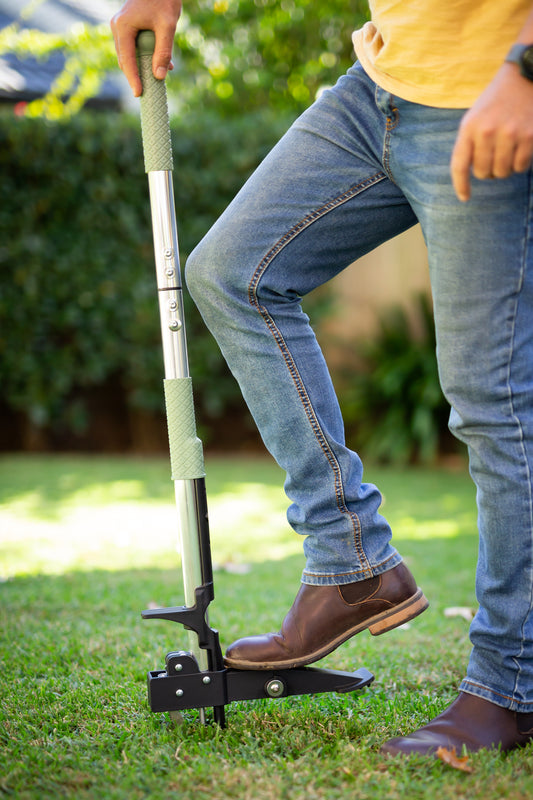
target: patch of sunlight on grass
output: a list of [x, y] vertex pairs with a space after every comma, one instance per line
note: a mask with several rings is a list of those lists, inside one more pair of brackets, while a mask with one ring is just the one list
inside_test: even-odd
[[2, 546], [0, 552], [0, 574], [3, 578], [18, 574], [38, 573], [57, 574], [72, 570], [125, 569], [168, 562], [169, 555], [179, 562], [176, 551], [177, 527], [175, 510], [170, 504], [155, 506], [138, 503], [111, 503], [99, 505], [75, 505], [68, 503], [56, 519], [41, 519], [18, 513], [16, 508], [0, 510], [0, 527], [2, 531]]
[[66, 474], [59, 477], [57, 488], [61, 501], [43, 496], [42, 487], [18, 493], [16, 497], [10, 500], [9, 507], [12, 513], [21, 518], [47, 518], [51, 520], [64, 520], [73, 510], [81, 507], [92, 508], [99, 506], [140, 501], [144, 503], [151, 502], [146, 496], [145, 486], [143, 480], [119, 480], [97, 483], [92, 483], [83, 487], [75, 487], [73, 476]]
[[118, 480], [97, 485], [93, 485], [85, 488], [72, 491], [69, 498], [70, 503], [75, 505], [84, 504], [89, 505], [93, 503], [107, 503], [128, 500], [135, 500], [146, 499], [144, 483], [140, 479], [134, 480]]
[[404, 517], [395, 521], [394, 528], [394, 538], [400, 540], [423, 540], [435, 538], [454, 538], [464, 533], [464, 527], [459, 520], [455, 519], [439, 520], [424, 520], [422, 522], [411, 517]]
[[[7, 457], [0, 461], [0, 579], [20, 574], [56, 574], [76, 570], [108, 569], [114, 570], [181, 565], [178, 549], [178, 518], [167, 460], [159, 459], [45, 457]], [[213, 563], [226, 566], [279, 560], [302, 553], [303, 538], [293, 532], [286, 521], [287, 500], [283, 490], [283, 472], [267, 459], [213, 458], [207, 464], [207, 490]], [[384, 496], [384, 512], [392, 527], [395, 540], [445, 540], [461, 535], [477, 536], [476, 515], [472, 488], [466, 472], [380, 469], [373, 469]]]
[[[115, 570], [180, 563], [178, 518], [171, 487], [168, 502], [148, 500], [142, 481], [113, 481], [68, 491], [66, 474], [64, 499], [50, 507], [43, 519], [40, 492], [24, 492], [0, 510], [1, 545], [0, 550], [0, 577], [5, 578], [19, 574], [58, 574], [73, 570], [89, 570], [100, 568]], [[282, 559], [301, 551], [302, 541], [288, 526], [285, 515], [286, 500], [282, 488], [258, 483], [237, 484], [225, 484], [224, 489], [208, 499], [213, 562], [221, 564], [234, 563], [238, 564]]]
[[293, 532], [286, 520], [286, 498], [281, 488], [257, 483], [227, 485], [224, 492], [213, 497], [209, 504], [209, 512], [213, 553], [216, 560], [241, 562], [248, 561], [278, 560], [302, 552], [302, 538]]

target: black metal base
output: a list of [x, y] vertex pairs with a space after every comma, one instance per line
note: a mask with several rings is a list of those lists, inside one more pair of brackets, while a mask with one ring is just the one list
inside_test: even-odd
[[184, 650], [167, 653], [165, 669], [148, 672], [148, 697], [151, 711], [158, 712], [213, 708], [215, 722], [225, 727], [225, 706], [232, 701], [280, 697], [327, 692], [345, 693], [362, 689], [374, 680], [374, 675], [363, 667], [353, 673], [309, 667], [275, 670], [238, 670], [224, 667], [218, 633], [206, 623], [206, 609], [213, 595], [212, 584], [207, 584], [196, 589], [196, 606], [153, 609], [142, 612], [143, 618], [165, 619], [180, 623], [197, 634], [200, 648], [207, 651], [209, 670], [201, 670], [194, 655]]
[[230, 668], [214, 671], [200, 671], [194, 656], [187, 652], [180, 651], [167, 654], [165, 670], [152, 671], [148, 673], [148, 697], [151, 710], [155, 712], [176, 711], [199, 708], [222, 707], [234, 701], [281, 697], [328, 692], [344, 693], [359, 690], [369, 685], [375, 679], [371, 672], [362, 668], [353, 673], [308, 667], [277, 670], [238, 670]]

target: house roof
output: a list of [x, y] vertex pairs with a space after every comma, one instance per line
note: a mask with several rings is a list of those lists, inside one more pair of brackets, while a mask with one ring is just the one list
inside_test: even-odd
[[[66, 32], [78, 23], [97, 24], [107, 22], [120, 5], [120, 0], [43, 0], [37, 3], [32, 3], [28, 0], [21, 4], [21, 0], [0, 0], [0, 29], [20, 19], [21, 13], [25, 15], [21, 22], [22, 28], [33, 28], [47, 33]], [[27, 102], [44, 95], [50, 88], [54, 80], [64, 66], [65, 58], [62, 52], [58, 51], [45, 60], [32, 58], [20, 59], [10, 52], [0, 56], [0, 102], [16, 103]], [[123, 91], [121, 81], [111, 78], [103, 83], [97, 97], [90, 102], [91, 106], [110, 107], [117, 107], [120, 103]]]

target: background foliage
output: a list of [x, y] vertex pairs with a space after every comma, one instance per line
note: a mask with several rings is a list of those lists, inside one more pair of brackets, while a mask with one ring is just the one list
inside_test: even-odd
[[184, 68], [180, 68], [177, 83], [179, 94], [192, 107], [199, 102], [215, 107], [223, 115], [238, 113], [245, 109], [270, 107], [281, 110], [302, 111], [314, 98], [321, 87], [333, 84], [354, 60], [350, 34], [367, 19], [368, 7], [366, 0], [331, 0], [327, 3], [316, 0], [202, 0], [193, 0], [184, 13], [176, 39], [180, 61]]
[[[313, 100], [321, 87], [333, 84], [354, 60], [350, 33], [365, 21], [369, 12], [366, 0], [331, 0], [327, 3], [317, 0], [189, 0], [182, 14], [175, 39], [175, 70], [168, 83], [174, 106], [182, 112], [215, 108], [219, 115], [230, 116], [248, 110], [269, 108], [294, 112], [302, 110]], [[95, 94], [106, 73], [116, 69], [116, 57], [109, 27], [80, 25], [65, 34], [46, 34], [39, 31], [22, 29], [16, 24], [0, 31], [0, 54], [11, 51], [22, 57], [29, 55], [43, 57], [54, 50], [61, 49], [67, 54], [65, 69], [48, 97], [30, 104], [27, 114], [57, 118], [77, 113], [86, 99]], [[34, 3], [27, 3], [20, 12], [30, 19], [29, 11]]]
[[[106, 402], [113, 396], [117, 415], [127, 416], [130, 408], [160, 413], [162, 367], [148, 203], [137, 119], [114, 114], [77, 113], [96, 92], [107, 71], [117, 68], [109, 26], [79, 26], [63, 35], [21, 29], [17, 24], [0, 31], [0, 51], [43, 57], [59, 47], [66, 53], [65, 69], [48, 96], [27, 105], [23, 118], [0, 115], [0, 162], [3, 198], [0, 208], [0, 380], [3, 389], [0, 407], [28, 421], [33, 429], [52, 432], [46, 443], [63, 447], [70, 435], [81, 436], [89, 424], [91, 391], [107, 388]], [[173, 143], [178, 175], [175, 185], [182, 262], [293, 118], [325, 87], [352, 64], [351, 31], [365, 21], [368, 7], [364, 0], [230, 0], [191, 0], [182, 16], [176, 36], [175, 69], [167, 82], [173, 119]], [[424, 340], [413, 338], [407, 319], [394, 313], [373, 344], [362, 353], [363, 375], [341, 376], [343, 410], [351, 443], [386, 461], [431, 460], [438, 453], [446, 426], [447, 408], [438, 389], [431, 310], [422, 306]], [[186, 296], [189, 353], [203, 437], [209, 438], [209, 426], [224, 417], [245, 416], [240, 394], [215, 345]], [[314, 318], [331, 311], [326, 294], [314, 302]]]
[[[123, 116], [78, 115], [68, 125], [7, 117], [0, 118], [0, 164], [4, 201], [0, 205], [0, 316], [3, 322], [0, 338], [0, 382], [4, 401], [10, 407], [28, 413], [34, 425], [80, 432], [87, 422], [83, 390], [112, 380], [126, 394], [128, 404], [150, 410], [161, 409], [162, 362], [148, 197], [137, 121]], [[284, 123], [271, 115], [257, 113], [226, 121], [223, 125], [190, 115], [185, 122], [175, 124], [173, 137], [175, 162], [179, 167], [179, 180], [175, 180], [177, 216], [187, 221], [179, 229], [182, 262], [278, 136]], [[219, 415], [238, 398], [238, 389], [191, 303], [186, 308], [190, 357], [197, 399], [206, 417]]]

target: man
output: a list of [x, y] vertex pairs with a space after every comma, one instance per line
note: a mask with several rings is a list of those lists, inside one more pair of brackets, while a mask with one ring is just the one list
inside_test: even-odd
[[[345, 445], [339, 407], [324, 360], [298, 300], [383, 241], [419, 221], [427, 243], [433, 293], [441, 384], [451, 407], [450, 427], [467, 445], [478, 498], [480, 546], [476, 585], [480, 608], [471, 626], [472, 654], [457, 700], [438, 717], [412, 735], [391, 740], [382, 747], [385, 753], [434, 753], [438, 747], [511, 749], [533, 739], [533, 370], [533, 7], [530, 0], [468, 0], [446, 5], [437, 0], [371, 0], [372, 21], [353, 36], [358, 63], [296, 121], [193, 253], [187, 265], [188, 287], [228, 361], [269, 450], [287, 473], [288, 517], [294, 529], [305, 536], [306, 565], [298, 594], [279, 633], [243, 638], [227, 648], [226, 663], [236, 668], [263, 669], [312, 663], [361, 630], [381, 634], [422, 612], [428, 603], [391, 543], [391, 530], [379, 513], [380, 495], [375, 487], [362, 483], [362, 462]], [[181, 5], [177, 0], [128, 0], [112, 23], [120, 63], [136, 95], [141, 91], [134, 58], [134, 37], [140, 28], [155, 30], [154, 75], [162, 78], [171, 66], [171, 44]]]

